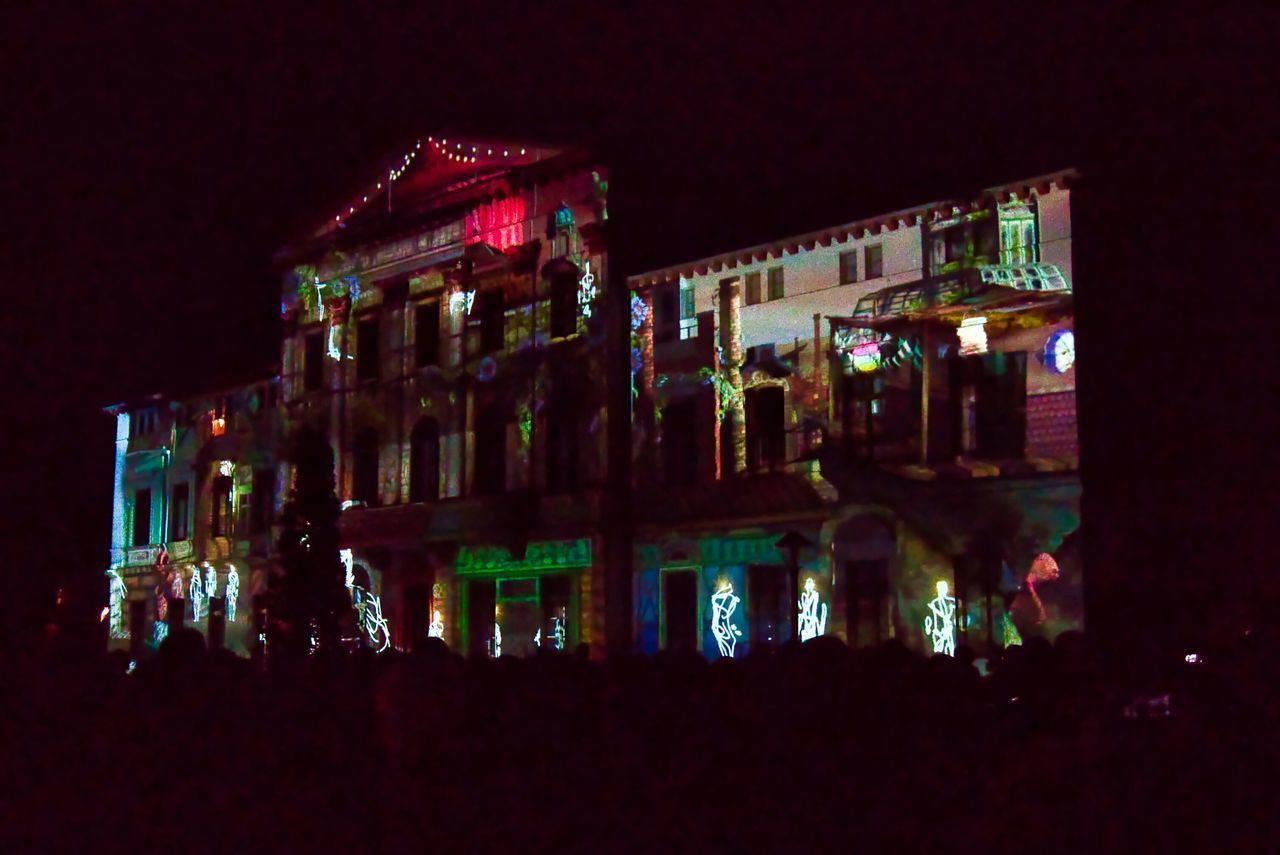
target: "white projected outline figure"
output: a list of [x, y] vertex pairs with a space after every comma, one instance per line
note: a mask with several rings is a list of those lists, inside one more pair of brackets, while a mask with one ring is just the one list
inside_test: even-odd
[[955, 622], [956, 600], [948, 594], [948, 583], [944, 580], [939, 580], [936, 585], [937, 596], [927, 604], [931, 613], [925, 618], [924, 629], [932, 644], [934, 653], [950, 656], [955, 656]]
[[189, 587], [189, 594], [192, 604], [193, 621], [199, 621], [202, 615], [203, 597], [203, 584], [201, 580], [201, 574], [198, 567], [193, 569]]
[[492, 642], [493, 648], [493, 657], [497, 658], [501, 656], [502, 633], [499, 624], [495, 621], [494, 628], [494, 633]]
[[433, 610], [432, 615], [432, 620], [428, 629], [428, 637], [435, 638], [443, 638], [444, 630], [443, 621], [439, 610]]
[[207, 601], [212, 601], [216, 593], [217, 583], [217, 574], [215, 569], [211, 566], [206, 566], [204, 579], [205, 589], [205, 596]]
[[130, 635], [124, 622], [123, 604], [127, 596], [127, 589], [119, 571], [114, 567], [110, 567], [107, 572], [109, 579], [109, 593], [108, 614], [110, 637], [119, 639], [126, 638]]
[[182, 601], [184, 592], [183, 585], [182, 572], [179, 570], [175, 570], [173, 576], [171, 584], [171, 591], [172, 599]]
[[153, 626], [153, 644], [158, 647], [167, 637], [168, 629], [168, 624], [162, 621], [157, 621]]
[[372, 644], [376, 646], [375, 653], [382, 653], [390, 646], [388, 622], [382, 613], [380, 597], [358, 588], [364, 595], [365, 606], [363, 623], [365, 631], [369, 637]]
[[553, 636], [555, 649], [562, 651], [565, 646], [566, 636], [565, 621], [563, 614], [553, 618]]
[[229, 565], [226, 583], [226, 590], [225, 594], [226, 600], [226, 620], [229, 622], [235, 622], [239, 582], [238, 573], [233, 565]]
[[803, 642], [818, 636], [824, 635], [828, 612], [827, 604], [821, 602], [818, 595], [814, 578], [809, 576], [805, 581], [804, 590], [799, 601], [799, 638]]
[[541, 628], [538, 628], [535, 634], [533, 641], [535, 647], [541, 647]]
[[733, 625], [731, 618], [741, 599], [733, 593], [733, 584], [724, 580], [711, 598], [712, 608], [712, 631], [721, 655], [732, 658], [736, 648], [737, 637], [741, 635], [741, 631]]
[[345, 587], [351, 590], [354, 586], [354, 564], [353, 553], [351, 549], [342, 549], [339, 553], [340, 560], [344, 568], [345, 573], [344, 582]]
[[325, 285], [319, 281], [319, 276], [314, 276], [314, 285], [316, 292], [316, 301], [318, 312], [318, 320], [323, 321], [324, 317], [324, 304], [321, 292]]
[[583, 318], [590, 318], [592, 314], [592, 302], [596, 299], [597, 292], [594, 285], [595, 277], [590, 270], [590, 259], [584, 262], [584, 273], [580, 279], [578, 299]]

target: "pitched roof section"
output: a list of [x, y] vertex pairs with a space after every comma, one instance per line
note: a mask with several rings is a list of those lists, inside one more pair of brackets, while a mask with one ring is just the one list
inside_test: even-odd
[[1015, 194], [1019, 199], [1047, 193], [1054, 187], [1066, 188], [1080, 177], [1074, 169], [1067, 169], [1049, 174], [985, 189], [970, 201], [936, 201], [814, 231], [674, 265], [631, 276], [628, 280], [632, 287], [646, 287], [678, 278], [704, 275], [771, 258], [780, 258], [784, 252], [791, 254], [864, 236], [885, 233], [942, 217], [951, 217], [955, 207], [977, 209], [992, 201], [1003, 202]]
[[311, 232], [300, 237], [296, 247], [285, 246], [277, 257], [289, 256], [293, 249], [338, 240], [349, 229], [364, 232], [376, 232], [375, 224], [384, 219], [399, 220], [407, 209], [443, 208], [496, 178], [524, 172], [538, 172], [533, 167], [573, 154], [583, 154], [573, 149], [528, 141], [426, 136], [385, 159], [382, 165], [371, 170], [373, 174], [366, 184], [339, 202]]

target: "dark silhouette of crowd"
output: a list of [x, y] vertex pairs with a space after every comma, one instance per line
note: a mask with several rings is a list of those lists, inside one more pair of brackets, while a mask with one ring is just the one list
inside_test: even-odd
[[1263, 851], [1271, 848], [1277, 765], [1275, 648], [1251, 638], [1207, 662], [1151, 675], [1150, 686], [1115, 679], [1086, 637], [1073, 633], [1009, 649], [982, 677], [968, 649], [926, 659], [896, 642], [854, 651], [830, 636], [724, 661], [671, 653], [594, 662], [586, 652], [464, 660], [435, 639], [412, 654], [362, 652], [269, 669], [221, 650], [206, 651], [202, 635], [183, 628], [131, 672], [125, 653], [79, 659], [55, 648], [6, 661], [5, 786], [7, 851], [429, 851], [594, 852], [611, 851]]

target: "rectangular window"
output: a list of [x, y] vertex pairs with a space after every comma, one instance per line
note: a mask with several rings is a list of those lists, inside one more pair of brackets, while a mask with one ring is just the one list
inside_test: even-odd
[[847, 284], [858, 281], [857, 271], [858, 267], [857, 262], [858, 254], [856, 249], [840, 253], [840, 284]]
[[140, 489], [135, 492], [134, 505], [132, 541], [135, 547], [146, 546], [150, 544], [151, 514], [151, 489]]
[[784, 267], [775, 267], [768, 270], [768, 298], [770, 301], [781, 299], [785, 296], [784, 277]]
[[551, 278], [550, 321], [550, 333], [553, 338], [563, 337], [571, 335], [576, 331], [578, 315], [578, 283], [572, 275], [556, 274]]
[[667, 486], [691, 485], [697, 480], [698, 468], [698, 453], [696, 427], [696, 404], [694, 400], [686, 400], [667, 405], [662, 412], [661, 440]]
[[679, 292], [677, 283], [666, 283], [654, 288], [654, 342], [660, 344], [676, 340], [678, 335], [680, 306]]
[[275, 471], [271, 469], [260, 469], [254, 471], [252, 488], [250, 529], [253, 534], [262, 534], [269, 531], [273, 516], [275, 483]]
[[697, 324], [695, 300], [695, 290], [692, 282], [682, 277], [679, 284], [680, 315], [679, 328], [679, 339], [684, 340], [697, 337]]
[[770, 468], [785, 461], [786, 454], [784, 390], [779, 386], [766, 386], [747, 391], [746, 410], [747, 421], [746, 428], [747, 456], [748, 469], [754, 470]]
[[377, 318], [368, 318], [357, 322], [357, 347], [356, 372], [358, 381], [376, 380], [380, 375], [379, 332], [379, 326]]
[[304, 391], [309, 392], [319, 391], [323, 385], [323, 370], [324, 348], [323, 335], [317, 332], [305, 335], [304, 342], [303, 366], [304, 370]]
[[864, 261], [865, 279], [869, 280], [879, 278], [883, 275], [883, 253], [881, 244], [864, 246]]
[[671, 650], [697, 652], [699, 648], [698, 642], [699, 630], [697, 592], [697, 574], [693, 571], [677, 571], [662, 573], [662, 622], [665, 628], [664, 648]]
[[415, 348], [416, 366], [421, 367], [439, 364], [440, 326], [440, 304], [437, 300], [418, 305], [415, 311]]
[[879, 644], [885, 637], [889, 626], [886, 597], [888, 589], [888, 561], [884, 559], [870, 559], [846, 562], [846, 575], [848, 582], [845, 596], [846, 622], [848, 643], [853, 647]]
[[748, 639], [752, 644], [761, 643], [777, 645], [787, 640], [784, 634], [790, 611], [786, 592], [789, 575], [785, 567], [768, 565], [753, 565], [748, 567], [747, 592], [749, 632]]
[[498, 408], [490, 407], [477, 412], [474, 431], [475, 447], [474, 493], [480, 495], [491, 495], [503, 493], [506, 487], [507, 423]]
[[212, 482], [211, 535], [215, 537], [226, 537], [231, 535], [232, 509], [232, 479], [227, 476], [216, 476]]
[[478, 297], [481, 327], [480, 342], [480, 353], [489, 353], [502, 350], [504, 346], [505, 326], [505, 299], [503, 291], [499, 288], [493, 288], [480, 293]]
[[172, 491], [170, 531], [169, 540], [174, 541], [180, 541], [188, 539], [189, 497], [189, 485], [186, 483], [174, 484]]
[[695, 307], [695, 292], [692, 284], [686, 281], [682, 281], [680, 287], [680, 317], [681, 321], [686, 321], [694, 319], [696, 314]]
[[761, 276], [759, 271], [746, 274], [745, 281], [746, 287], [745, 299], [746, 305], [754, 305], [761, 302]]

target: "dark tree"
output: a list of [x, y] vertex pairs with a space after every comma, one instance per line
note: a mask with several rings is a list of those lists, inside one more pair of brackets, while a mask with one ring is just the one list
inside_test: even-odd
[[334, 455], [325, 437], [311, 426], [304, 426], [295, 435], [292, 452], [295, 469], [295, 483], [289, 499], [282, 509], [278, 550], [282, 573], [273, 579], [272, 614], [273, 648], [283, 656], [296, 659], [306, 655], [313, 627], [321, 650], [331, 652], [339, 648], [339, 625], [351, 607], [344, 581], [344, 573], [339, 556], [338, 532], [339, 504], [335, 494]]

